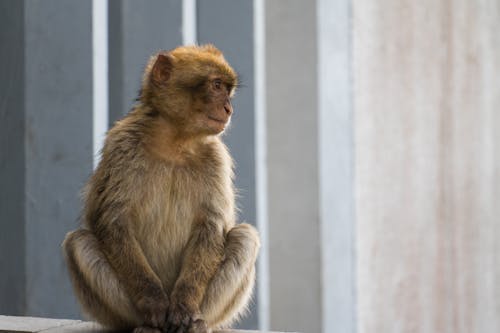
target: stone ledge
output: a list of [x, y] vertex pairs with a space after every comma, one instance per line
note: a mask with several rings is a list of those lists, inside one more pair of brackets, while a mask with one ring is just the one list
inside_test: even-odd
[[[88, 322], [77, 320], [54, 319], [30, 317], [6, 316], [0, 315], [0, 332], [23, 333], [34, 333], [38, 332], [49, 333], [96, 333], [113, 332], [103, 328], [98, 324], [93, 322]], [[254, 331], [242, 330], [221, 330], [214, 333], [274, 333], [272, 332]]]

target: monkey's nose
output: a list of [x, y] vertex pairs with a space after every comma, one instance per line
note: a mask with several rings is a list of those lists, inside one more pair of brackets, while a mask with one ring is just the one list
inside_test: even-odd
[[233, 110], [231, 103], [228, 101], [227, 101], [224, 106], [224, 109], [229, 116], [232, 114]]

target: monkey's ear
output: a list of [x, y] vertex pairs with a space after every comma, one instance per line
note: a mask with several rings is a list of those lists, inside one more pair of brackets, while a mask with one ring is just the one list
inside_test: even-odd
[[151, 74], [152, 79], [154, 83], [159, 84], [163, 84], [167, 82], [170, 77], [173, 66], [171, 55], [159, 54], [152, 69]]

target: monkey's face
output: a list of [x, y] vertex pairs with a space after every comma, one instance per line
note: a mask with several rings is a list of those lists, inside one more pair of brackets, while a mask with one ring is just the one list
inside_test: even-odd
[[237, 82], [237, 75], [225, 60], [221, 52], [211, 45], [197, 47], [180, 47], [166, 54], [160, 53], [151, 64], [150, 74], [151, 90], [146, 85], [146, 90], [150, 91], [152, 104], [170, 120], [176, 123], [176, 127], [186, 133], [190, 134], [215, 135], [223, 132], [228, 125], [233, 111], [231, 101]]
[[192, 116], [197, 118], [195, 122], [201, 131], [205, 131], [209, 134], [218, 134], [224, 131], [229, 124], [233, 109], [231, 101], [231, 97], [233, 92], [233, 84], [221, 76], [217, 75], [214, 75], [207, 79], [203, 86], [202, 90], [194, 94], [195, 97], [194, 108], [192, 108]]

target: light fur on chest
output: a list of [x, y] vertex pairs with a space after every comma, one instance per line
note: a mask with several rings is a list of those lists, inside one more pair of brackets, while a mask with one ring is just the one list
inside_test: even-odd
[[135, 222], [135, 232], [137, 240], [142, 249], [147, 260], [164, 285], [167, 290], [172, 288], [181, 266], [182, 252], [189, 240], [195, 217], [200, 208], [201, 199], [199, 182], [200, 180], [181, 169], [166, 168], [160, 171], [164, 186], [147, 186], [152, 184], [146, 184], [137, 210], [140, 214]]

